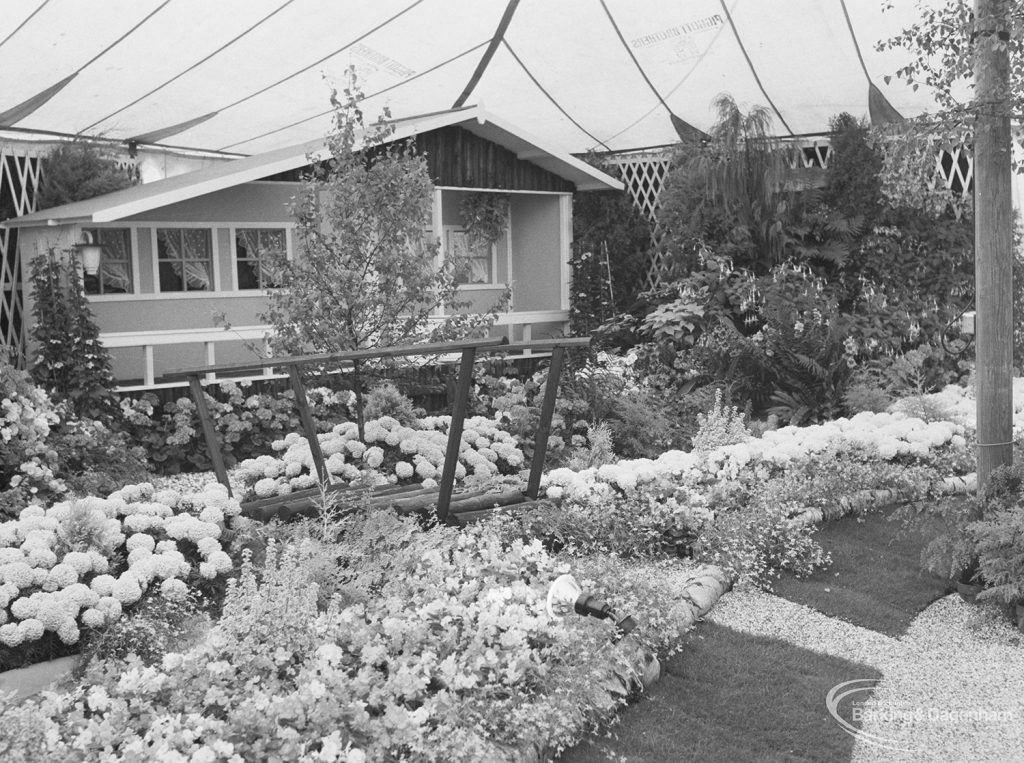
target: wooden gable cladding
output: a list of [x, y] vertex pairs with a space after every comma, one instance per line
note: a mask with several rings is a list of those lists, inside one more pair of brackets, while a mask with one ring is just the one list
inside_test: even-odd
[[419, 134], [415, 139], [416, 151], [426, 155], [430, 175], [436, 185], [449, 187], [486, 188], [533, 191], [575, 192], [574, 184], [530, 162], [520, 159], [511, 151], [493, 142], [477, 136], [462, 127], [454, 125]]

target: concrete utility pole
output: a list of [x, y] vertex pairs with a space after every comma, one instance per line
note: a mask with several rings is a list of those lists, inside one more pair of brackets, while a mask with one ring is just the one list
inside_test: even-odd
[[1009, 40], [1011, 0], [974, 0], [975, 28], [974, 73], [977, 103], [977, 117], [974, 143], [976, 326], [977, 425], [978, 445], [977, 467], [979, 491], [983, 488], [995, 466], [1012, 464], [1012, 391], [1013, 359], [1012, 263], [1011, 139], [1009, 109]]

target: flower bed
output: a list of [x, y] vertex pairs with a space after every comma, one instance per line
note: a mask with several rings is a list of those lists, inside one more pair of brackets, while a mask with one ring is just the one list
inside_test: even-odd
[[124, 608], [135, 604], [151, 586], [168, 599], [181, 599], [201, 581], [213, 579], [233, 569], [233, 562], [218, 542], [227, 517], [239, 514], [240, 506], [221, 485], [211, 484], [198, 494], [186, 496], [174, 491], [154, 491], [152, 484], [128, 485], [105, 499], [91, 498], [57, 503], [47, 509], [36, 505], [25, 508], [18, 519], [0, 524], [0, 667], [17, 664], [26, 646], [54, 635], [65, 645], [76, 644], [83, 628], [99, 629], [119, 619]]
[[[610, 622], [586, 618], [552, 619], [544, 608], [547, 586], [568, 566], [535, 541], [516, 539], [498, 522], [460, 531], [445, 527], [424, 531], [413, 522], [382, 511], [358, 517], [342, 542], [323, 546], [310, 540], [281, 549], [271, 544], [262, 574], [245, 564], [239, 584], [230, 586], [221, 619], [202, 644], [186, 652], [169, 654], [151, 668], [135, 662], [97, 666], [77, 692], [48, 696], [0, 719], [6, 724], [20, 720], [37, 755], [56, 759], [74, 749], [87, 758], [113, 752], [116, 759], [207, 760], [495, 760], [524, 759], [532, 749], [559, 749], [575, 742], [597, 722], [608, 718], [625, 699], [625, 685], [637, 681], [636, 648], [670, 652], [700, 612], [686, 597], [687, 584], [702, 571], [673, 564], [644, 570], [615, 559], [576, 560], [574, 571], [588, 588], [640, 622], [637, 632], [614, 644]], [[335, 562], [336, 572], [318, 577], [317, 559], [327, 553]], [[334, 607], [318, 609], [318, 583], [333, 596]]]
[[682, 484], [693, 486], [708, 485], [723, 479], [734, 479], [744, 474], [756, 475], [762, 479], [816, 455], [841, 450], [856, 450], [873, 454], [881, 461], [892, 461], [901, 457], [925, 460], [950, 451], [963, 451], [967, 444], [964, 425], [946, 421], [930, 422], [896, 413], [865, 413], [850, 418], [806, 427], [788, 426], [738, 444], [720, 447], [707, 452], [668, 451], [657, 459], [636, 459], [575, 472], [568, 469], [554, 469], [543, 480], [549, 499], [565, 498], [598, 499], [660, 479], [671, 478]]
[[[206, 392], [206, 401], [228, 465], [266, 451], [271, 442], [300, 425], [293, 392], [287, 390], [278, 395], [266, 393], [247, 394], [252, 382], [219, 381], [219, 394], [215, 397]], [[188, 396], [160, 405], [156, 395], [148, 393], [138, 398], [125, 398], [120, 403], [126, 428], [135, 444], [144, 445], [152, 468], [164, 473], [175, 473], [182, 470], [209, 469], [211, 464], [202, 435], [195, 403]], [[311, 414], [323, 432], [339, 420], [349, 418], [354, 396], [350, 391], [336, 392], [324, 387], [307, 390]]]
[[[335, 426], [331, 432], [318, 437], [327, 470], [333, 475], [349, 482], [365, 478], [370, 484], [420, 481], [428, 485], [441, 476], [451, 416], [434, 416], [417, 420], [415, 428], [403, 425], [392, 417], [385, 416], [365, 423], [364, 440], [359, 441], [357, 424], [348, 422]], [[317, 486], [317, 479], [308, 441], [295, 432], [272, 444], [273, 449], [281, 453], [280, 457], [266, 455], [243, 461], [235, 473], [251, 490], [250, 497], [263, 498]], [[465, 420], [455, 477], [460, 480], [471, 477], [481, 480], [518, 471], [524, 465], [524, 457], [514, 438], [492, 420], [482, 417], [472, 417]]]

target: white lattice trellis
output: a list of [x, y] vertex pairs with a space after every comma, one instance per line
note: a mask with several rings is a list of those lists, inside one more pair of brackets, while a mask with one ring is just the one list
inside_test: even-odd
[[[646, 284], [652, 288], [657, 286], [666, 270], [665, 253], [661, 245], [664, 231], [658, 219], [660, 192], [670, 168], [672, 149], [654, 151], [632, 152], [613, 155], [607, 159], [621, 170], [621, 177], [634, 204], [647, 218], [651, 224], [652, 249]], [[967, 147], [941, 148], [936, 155], [935, 187], [966, 194], [970, 189], [973, 179], [973, 161]], [[832, 148], [828, 136], [789, 139], [782, 142], [788, 166], [793, 170], [827, 170], [832, 156]]]
[[[20, 256], [17, 245], [17, 231], [8, 229], [0, 229], [0, 346], [17, 366], [23, 367], [25, 362], [26, 340], [25, 322], [23, 312], [23, 285], [21, 279]], [[0, 218], [22, 215], [35, 211], [36, 197], [42, 170], [39, 156], [30, 149], [17, 148], [0, 144]]]
[[609, 158], [610, 162], [619, 168], [622, 180], [635, 206], [645, 215], [651, 226], [651, 260], [648, 267], [647, 282], [649, 288], [657, 285], [660, 275], [666, 269], [661, 244], [663, 230], [658, 219], [659, 196], [671, 164], [671, 150], [660, 150], [617, 154]]

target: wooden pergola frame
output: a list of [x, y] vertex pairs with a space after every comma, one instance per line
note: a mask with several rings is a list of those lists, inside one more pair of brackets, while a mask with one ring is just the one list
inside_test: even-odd
[[[545, 340], [510, 344], [505, 338], [481, 339], [452, 343], [424, 344], [336, 353], [279, 357], [249, 362], [182, 369], [172, 375], [186, 377], [197, 409], [207, 449], [218, 481], [231, 492], [226, 466], [213, 419], [206, 401], [201, 378], [210, 373], [241, 373], [273, 368], [286, 368], [304, 434], [309, 445], [320, 487], [243, 503], [243, 514], [266, 520], [278, 516], [286, 519], [296, 514], [315, 514], [324, 492], [352, 491], [349, 485], [332, 483], [319, 442], [301, 373], [304, 366], [333, 366], [353, 364], [359, 361], [412, 356], [461, 354], [442, 476], [437, 488], [423, 488], [417, 485], [399, 486], [390, 485], [370, 491], [367, 501], [370, 505], [391, 506], [402, 512], [424, 511], [434, 504], [438, 521], [463, 524], [483, 517], [500, 507], [511, 509], [537, 500], [566, 349], [589, 347], [590, 337]], [[454, 495], [455, 473], [472, 382], [473, 366], [480, 352], [530, 352], [551, 351], [548, 380], [542, 404], [534, 451], [526, 489], [493, 493], [482, 490]]]

